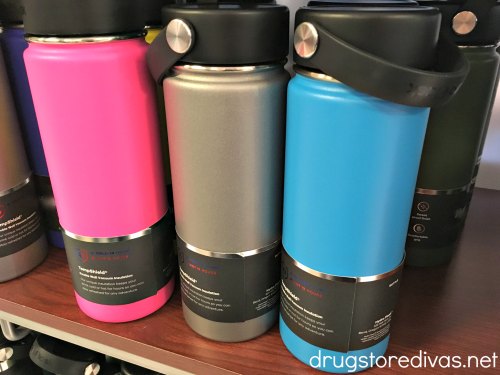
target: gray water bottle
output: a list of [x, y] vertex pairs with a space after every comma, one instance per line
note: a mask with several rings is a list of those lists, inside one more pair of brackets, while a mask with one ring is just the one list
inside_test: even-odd
[[47, 255], [47, 244], [42, 225], [38, 201], [32, 176], [26, 156], [13, 100], [2, 54], [0, 49], [0, 282], [6, 281], [25, 274], [41, 263]]
[[166, 26], [152, 44], [148, 52], [150, 71], [164, 89], [170, 152], [184, 315], [189, 326], [201, 335], [214, 340], [234, 342], [251, 339], [265, 332], [276, 322], [279, 294], [286, 87], [289, 77], [283, 66], [287, 55], [289, 17], [288, 8], [273, 4], [207, 1], [163, 7], [163, 22]]

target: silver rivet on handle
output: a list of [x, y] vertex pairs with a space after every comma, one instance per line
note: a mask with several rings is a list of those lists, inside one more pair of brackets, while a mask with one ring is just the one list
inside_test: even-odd
[[312, 57], [315, 53], [318, 46], [319, 36], [315, 26], [308, 22], [303, 22], [295, 28], [294, 39], [294, 47], [296, 52], [300, 57], [304, 58], [308, 58]]
[[461, 11], [454, 16], [452, 23], [452, 28], [455, 33], [459, 35], [466, 35], [473, 31], [477, 24], [478, 20], [476, 16], [473, 12], [469, 11]]
[[179, 19], [172, 19], [168, 24], [166, 30], [166, 40], [170, 48], [175, 52], [180, 54], [184, 54], [188, 52], [192, 46], [194, 37], [194, 33], [190, 25], [186, 21]]

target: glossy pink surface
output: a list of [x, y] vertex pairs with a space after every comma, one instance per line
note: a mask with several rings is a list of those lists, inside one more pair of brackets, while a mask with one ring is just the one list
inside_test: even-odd
[[121, 305], [104, 305], [91, 302], [81, 297], [75, 292], [76, 299], [79, 307], [85, 314], [94, 319], [105, 322], [114, 323], [126, 322], [136, 320], [144, 317], [154, 312], [163, 306], [173, 293], [175, 285], [175, 277], [162, 288], [155, 295], [134, 303]]
[[64, 229], [79, 235], [94, 237], [111, 237], [127, 235], [140, 231], [154, 224], [164, 216], [167, 210], [166, 197], [161, 161], [154, 84], [147, 70], [145, 55], [147, 46], [142, 38], [100, 43], [61, 44], [47, 44], [31, 43], [24, 56], [57, 206], [61, 225]]

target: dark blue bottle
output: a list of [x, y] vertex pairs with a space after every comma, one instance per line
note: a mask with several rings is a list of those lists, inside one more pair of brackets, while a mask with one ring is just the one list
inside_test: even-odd
[[24, 31], [22, 23], [23, 8], [20, 0], [0, 0], [0, 20], [3, 31], [0, 35], [0, 45], [3, 50], [5, 62], [23, 135], [29, 161], [33, 171], [33, 175], [48, 230], [47, 237], [50, 243], [57, 247], [63, 248], [64, 246], [59, 228], [59, 223], [44, 153], [35, 112], [23, 57], [24, 50], [29, 46], [24, 37]]
[[467, 63], [454, 44], [439, 41], [440, 14], [437, 9], [419, 6], [412, 1], [314, 1], [297, 12], [295, 21], [294, 52], [296, 76], [291, 80], [288, 88], [281, 307], [280, 330], [285, 345], [297, 358], [310, 366], [329, 372], [354, 372], [373, 366], [377, 357], [384, 354], [388, 345], [390, 324], [397, 297], [404, 256], [404, 245], [420, 158], [430, 107], [448, 100], [456, 91], [467, 73]]

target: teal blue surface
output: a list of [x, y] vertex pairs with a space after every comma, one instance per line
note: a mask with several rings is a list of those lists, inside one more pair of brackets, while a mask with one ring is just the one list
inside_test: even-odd
[[377, 344], [367, 349], [352, 351], [345, 353], [337, 352], [318, 347], [310, 344], [303, 340], [291, 331], [280, 316], [280, 332], [282, 340], [289, 351], [302, 362], [309, 366], [323, 371], [335, 373], [352, 373], [362, 371], [374, 366], [378, 357], [383, 356], [388, 346], [389, 336]]
[[407, 230], [429, 109], [404, 106], [377, 99], [355, 91], [340, 83], [317, 80], [297, 74], [290, 82], [288, 89], [284, 209], [283, 245], [292, 258], [314, 270], [340, 276], [371, 276], [392, 270], [402, 261]]

